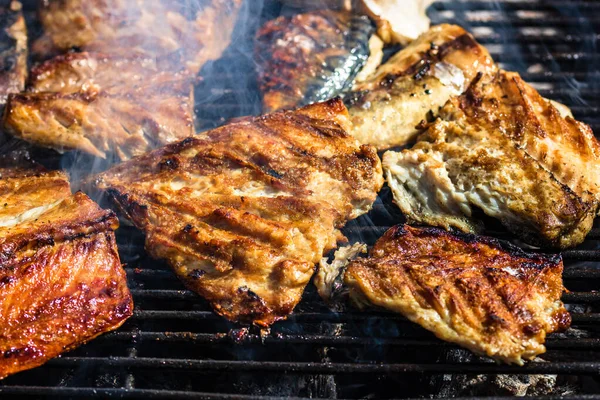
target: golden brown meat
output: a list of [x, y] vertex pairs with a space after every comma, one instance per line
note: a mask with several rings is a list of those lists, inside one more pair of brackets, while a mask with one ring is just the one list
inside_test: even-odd
[[166, 147], [118, 166], [99, 176], [95, 184], [110, 195], [127, 217], [146, 233], [146, 248], [153, 257], [166, 259], [186, 285], [210, 301], [217, 313], [231, 320], [265, 326], [284, 318], [292, 312], [323, 253], [335, 247], [337, 240], [343, 238], [338, 228], [369, 210], [383, 182], [379, 160], [373, 148], [360, 145], [346, 133], [349, 127], [347, 111], [339, 99], [306, 107], [294, 112], [284, 112], [244, 119]]
[[435, 115], [450, 97], [459, 95], [464, 91], [479, 72], [490, 74], [497, 69], [486, 49], [475, 41], [474, 37], [459, 26], [443, 24], [433, 27], [380, 66], [370, 78], [354, 87], [354, 92], [348, 97], [349, 110], [354, 127], [352, 133], [361, 143], [372, 144], [380, 150], [407, 144], [418, 135], [417, 125], [426, 118], [431, 111]]
[[21, 10], [22, 6], [20, 2], [16, 1], [3, 2], [0, 8], [0, 108], [5, 105], [8, 94], [13, 93], [17, 93], [23, 90], [27, 76], [27, 32], [24, 18]]
[[33, 143], [60, 151], [77, 149], [102, 158], [115, 154], [121, 161], [144, 153], [161, 145], [176, 141], [194, 134], [192, 80], [186, 72], [161, 72], [160, 60], [138, 57], [125, 58], [95, 53], [79, 53], [60, 56], [33, 68], [30, 82], [29, 93], [11, 95], [4, 115], [5, 130], [15, 136]]
[[478, 78], [464, 95], [453, 99], [440, 111], [440, 118], [419, 136], [414, 147], [399, 152], [387, 151], [382, 158], [388, 184], [394, 193], [394, 200], [410, 221], [448, 228], [452, 226], [467, 232], [477, 232], [481, 225], [475, 213], [478, 208], [489, 216], [498, 219], [510, 230], [532, 244], [562, 248], [574, 246], [582, 242], [589, 231], [599, 207], [598, 197], [599, 179], [599, 151], [598, 144], [589, 127], [568, 117], [563, 118], [553, 106], [519, 78], [517, 74], [502, 71], [495, 76]]
[[46, 34], [33, 47], [34, 52], [43, 58], [75, 48], [86, 51], [91, 51], [128, 56], [135, 54], [153, 57], [161, 57], [178, 52], [183, 53], [185, 66], [194, 74], [208, 61], [219, 57], [230, 41], [242, 0], [212, 0], [200, 3], [177, 0], [58, 0], [43, 2], [40, 12], [40, 18]]
[[270, 112], [281, 109], [287, 109], [330, 99], [350, 89], [355, 78], [361, 70], [369, 57], [369, 40], [374, 31], [371, 21], [365, 16], [354, 15], [344, 11], [320, 10], [291, 17], [282, 16], [266, 23], [257, 33], [255, 53], [258, 66], [258, 80], [263, 97], [263, 111]]
[[437, 228], [420, 228], [399, 225], [390, 229], [375, 245], [368, 258], [354, 260], [345, 271], [345, 283], [349, 286], [351, 298], [360, 306], [373, 305], [397, 312], [434, 333], [441, 339], [456, 343], [473, 351], [507, 363], [523, 364], [523, 359], [531, 359], [545, 351], [544, 343], [546, 334], [568, 328], [571, 318], [560, 299], [563, 290], [562, 279], [563, 264], [559, 255], [551, 255], [527, 253], [509, 244], [490, 238], [461, 234], [453, 234]]
[[62, 172], [45, 172], [38, 168], [10, 167], [0, 168], [0, 242], [0, 379], [14, 373], [41, 365], [50, 359], [103, 333], [118, 328], [133, 312], [132, 298], [126, 285], [126, 278], [119, 259], [113, 231], [117, 228], [118, 222], [113, 212], [101, 209], [82, 192], [71, 195], [68, 179]]

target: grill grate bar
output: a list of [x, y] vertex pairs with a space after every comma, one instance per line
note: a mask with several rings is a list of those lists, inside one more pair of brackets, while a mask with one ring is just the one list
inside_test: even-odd
[[428, 364], [394, 363], [386, 364], [372, 363], [287, 362], [265, 361], [237, 361], [157, 358], [143, 357], [132, 358], [124, 357], [63, 357], [50, 360], [47, 365], [58, 367], [72, 367], [85, 363], [89, 365], [99, 365], [117, 368], [137, 368], [189, 370], [201, 370], [207, 372], [219, 373], [223, 371], [265, 372], [280, 373], [317, 374], [391, 374], [408, 373], [431, 374], [441, 373], [480, 374], [516, 374], [520, 375], [535, 374], [563, 374], [596, 375], [600, 374], [600, 362], [573, 362], [531, 363], [521, 366], [502, 365], [491, 363], [466, 363]]

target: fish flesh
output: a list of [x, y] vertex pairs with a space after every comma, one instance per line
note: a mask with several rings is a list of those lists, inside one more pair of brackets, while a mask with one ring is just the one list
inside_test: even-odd
[[0, 162], [0, 233], [0, 379], [17, 372], [36, 367], [55, 357], [123, 324], [133, 313], [132, 297], [127, 287], [125, 273], [120, 262], [114, 235], [118, 220], [112, 211], [102, 209], [81, 191], [72, 195], [67, 177], [63, 172], [49, 171], [35, 165], [20, 165], [20, 161], [5, 157]]
[[146, 234], [146, 249], [155, 258], [166, 259], [185, 285], [208, 300], [217, 313], [231, 320], [265, 327], [288, 316], [298, 303], [323, 254], [332, 249], [343, 236], [339, 230], [346, 222], [368, 212], [384, 182], [378, 156], [372, 147], [361, 145], [347, 133], [350, 127], [346, 108], [339, 98], [296, 110], [240, 119], [218, 128], [167, 146], [112, 168], [95, 179], [95, 186], [112, 198], [124, 215]]
[[500, 220], [504, 226], [528, 243], [544, 247], [567, 248], [581, 243], [591, 228], [599, 207], [600, 183], [600, 147], [589, 126], [561, 114], [550, 102], [544, 99], [515, 73], [501, 71], [494, 75], [478, 77], [464, 94], [451, 100], [440, 110], [439, 117], [420, 134], [413, 148], [384, 153], [382, 160], [387, 181], [393, 193], [394, 201], [411, 222], [458, 229], [467, 232], [480, 232], [483, 226], [478, 212]]
[[287, 109], [330, 99], [351, 89], [355, 78], [366, 64], [370, 54], [369, 41], [375, 30], [371, 22], [366, 16], [355, 15], [345, 11], [320, 10], [295, 16], [291, 17], [282, 16], [266, 23], [257, 33], [255, 51], [258, 68], [258, 80], [260, 89], [263, 95], [263, 111], [269, 112], [281, 109]]
[[350, 297], [359, 308], [373, 306], [399, 313], [433, 333], [441, 339], [461, 345], [478, 354], [485, 355], [502, 362], [522, 365], [527, 360], [545, 352], [544, 342], [547, 334], [568, 328], [572, 319], [560, 299], [564, 289], [562, 281], [563, 264], [560, 255], [528, 253], [508, 243], [491, 238], [464, 234], [451, 233], [437, 228], [399, 225], [388, 230], [372, 249], [368, 258], [359, 258], [350, 263], [345, 272], [344, 280], [349, 289]]
[[437, 113], [450, 97], [459, 95], [467, 88], [478, 73], [491, 74], [496, 71], [496, 67], [488, 51], [475, 40], [472, 35], [459, 26], [444, 24], [433, 27], [381, 65], [369, 79], [356, 85], [351, 93], [346, 96], [346, 100], [354, 127], [352, 133], [361, 143], [374, 145], [381, 150], [410, 143], [419, 133], [418, 124]]

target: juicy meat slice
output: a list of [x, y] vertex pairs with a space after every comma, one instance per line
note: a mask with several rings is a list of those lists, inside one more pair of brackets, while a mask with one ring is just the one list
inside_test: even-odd
[[138, 58], [125, 59], [90, 53], [82, 53], [58, 57], [34, 69], [32, 74], [30, 92], [10, 96], [4, 115], [4, 127], [8, 133], [32, 143], [61, 151], [68, 150], [80, 150], [102, 158], [115, 154], [121, 161], [142, 154], [161, 145], [176, 141], [194, 134], [192, 81], [186, 73], [158, 72], [155, 61]]
[[574, 246], [582, 242], [592, 226], [593, 220], [598, 210], [598, 145], [589, 128], [569, 117], [563, 118], [553, 106], [536, 93], [515, 74], [502, 72], [492, 77], [477, 79], [465, 94], [449, 101], [440, 112], [440, 118], [419, 136], [414, 147], [400, 152], [387, 151], [382, 158], [387, 180], [394, 194], [394, 200], [410, 221], [438, 226], [458, 228], [466, 232], [477, 232], [481, 225], [475, 213], [478, 208], [491, 217], [499, 219], [507, 228], [532, 244], [562, 248]]
[[0, 200], [4, 206], [0, 210], [0, 379], [17, 372], [35, 367], [60, 354], [92, 339], [101, 334], [118, 328], [133, 313], [132, 299], [126, 284], [125, 273], [121, 266], [113, 232], [118, 227], [118, 221], [113, 212], [101, 209], [81, 191], [72, 196], [66, 176], [60, 172], [46, 172], [39, 169], [7, 166], [0, 168]]
[[40, 11], [40, 18], [46, 34], [34, 46], [34, 51], [43, 58], [75, 48], [86, 51], [93, 51], [128, 56], [135, 54], [153, 57], [161, 57], [178, 52], [183, 53], [184, 65], [195, 75], [207, 61], [218, 58], [230, 42], [235, 23], [243, 0], [214, 0], [202, 2], [163, 0], [60, 0], [43, 2]]
[[263, 111], [268, 112], [300, 106], [330, 99], [351, 88], [354, 80], [369, 58], [369, 39], [375, 30], [367, 16], [354, 15], [346, 11], [320, 10], [291, 17], [282, 16], [266, 23], [257, 33], [255, 53], [258, 65], [258, 79], [263, 98]]
[[433, 27], [381, 65], [369, 79], [356, 85], [347, 98], [349, 110], [354, 127], [352, 133], [361, 143], [372, 144], [380, 150], [407, 144], [417, 136], [419, 131], [417, 127], [421, 121], [426, 120], [430, 112], [435, 115], [451, 96], [460, 95], [469, 85], [479, 72], [490, 74], [497, 70], [487, 50], [476, 41], [473, 36], [459, 26], [443, 24]]
[[20, 2], [16, 1], [4, 1], [0, 8], [0, 107], [3, 107], [10, 93], [17, 93], [23, 90], [27, 76], [27, 32], [24, 18], [21, 10], [22, 6]]
[[345, 282], [349, 287], [351, 297], [358, 306], [374, 305], [398, 313], [428, 329], [441, 339], [459, 344], [474, 352], [508, 363], [523, 364], [523, 360], [531, 359], [545, 351], [544, 343], [547, 334], [568, 328], [571, 318], [560, 299], [563, 290], [562, 277], [563, 264], [559, 255], [527, 253], [512, 245], [491, 238], [449, 233], [438, 228], [422, 228], [398, 225], [388, 230], [371, 251], [369, 257], [352, 261], [345, 273]]
[[128, 218], [146, 233], [146, 248], [153, 257], [166, 259], [187, 286], [209, 300], [217, 313], [231, 320], [265, 326], [287, 317], [299, 301], [317, 263], [325, 252], [335, 247], [337, 240], [344, 238], [338, 229], [347, 221], [365, 213], [370, 209], [383, 182], [379, 160], [373, 147], [360, 145], [346, 132], [349, 127], [347, 111], [339, 99], [291, 111], [242, 119], [195, 137], [191, 137], [115, 167], [97, 177], [96, 186], [110, 195]]

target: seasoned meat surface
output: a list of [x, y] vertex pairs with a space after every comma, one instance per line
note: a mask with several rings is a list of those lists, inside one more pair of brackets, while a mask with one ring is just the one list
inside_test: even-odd
[[258, 79], [263, 98], [263, 111], [268, 112], [300, 106], [330, 99], [350, 89], [355, 78], [361, 70], [369, 57], [369, 39], [375, 30], [367, 16], [358, 16], [344, 11], [320, 10], [291, 17], [282, 16], [266, 23], [257, 33], [255, 53], [258, 66]]
[[81, 191], [72, 196], [66, 176], [60, 172], [46, 172], [39, 168], [6, 166], [0, 167], [0, 200], [4, 206], [0, 210], [0, 379], [17, 372], [38, 366], [68, 350], [88, 341], [103, 333], [117, 329], [133, 312], [132, 298], [126, 285], [126, 278], [119, 259], [113, 231], [117, 228], [118, 221], [113, 212], [101, 209]]
[[481, 226], [475, 212], [479, 209], [491, 217], [499, 219], [505, 226], [526, 241], [536, 245], [565, 248], [581, 243], [590, 229], [598, 209], [598, 145], [589, 127], [568, 117], [562, 117], [550, 102], [543, 99], [514, 73], [501, 71], [496, 76], [478, 78], [465, 94], [449, 101], [440, 112], [440, 118], [430, 125], [418, 138], [414, 147], [398, 152], [389, 151], [384, 154], [383, 163], [387, 180], [394, 194], [394, 200], [410, 221], [449, 228], [454, 227], [467, 232], [477, 232]]
[[21, 10], [22, 6], [20, 2], [16, 1], [5, 1], [0, 3], [0, 108], [2, 108], [6, 102], [8, 94], [13, 93], [17, 93], [23, 90], [27, 76], [27, 32], [24, 18]]
[[563, 264], [559, 255], [551, 255], [527, 253], [509, 244], [490, 238], [451, 233], [435, 228], [423, 228], [399, 225], [388, 230], [371, 251], [369, 257], [352, 261], [345, 273], [345, 283], [349, 286], [351, 298], [361, 307], [372, 305], [398, 313], [428, 329], [441, 339], [459, 344], [476, 353], [489, 356], [499, 361], [518, 364], [545, 352], [544, 342], [547, 334], [568, 328], [571, 318], [560, 299], [563, 290], [562, 277]]
[[96, 186], [110, 195], [128, 218], [146, 233], [146, 248], [153, 257], [166, 259], [187, 286], [209, 300], [217, 313], [231, 320], [266, 326], [291, 314], [323, 253], [336, 246], [336, 241], [343, 238], [339, 230], [347, 221], [365, 213], [370, 209], [383, 182], [379, 160], [373, 147], [359, 145], [347, 132], [349, 125], [347, 111], [339, 99], [299, 109], [244, 119], [165, 147], [115, 167], [97, 177]]
[[58, 150], [79, 150], [103, 158], [114, 155], [122, 161], [144, 153], [161, 145], [176, 141], [194, 134], [192, 82], [190, 75], [184, 71], [162, 72], [159, 60], [143, 57], [125, 58], [96, 53], [77, 53], [57, 57], [36, 67], [32, 71], [28, 93], [11, 95], [4, 115], [5, 130], [12, 135], [36, 144]]
[[494, 63], [486, 49], [475, 41], [472, 35], [459, 26], [443, 24], [433, 27], [381, 65], [370, 78], [354, 87], [354, 92], [347, 96], [349, 110], [354, 127], [352, 133], [361, 143], [371, 144], [382, 150], [407, 144], [418, 135], [417, 125], [422, 121], [427, 119], [429, 113], [437, 114], [438, 110], [453, 96], [459, 95], [464, 91], [479, 72], [490, 74], [496, 70]]
[[58, 0], [43, 2], [40, 12], [41, 21], [46, 34], [33, 46], [38, 56], [43, 58], [75, 48], [86, 51], [109, 53], [114, 55], [129, 56], [133, 54], [158, 57], [181, 52], [184, 58], [184, 65], [195, 75], [207, 61], [217, 59], [230, 42], [237, 16], [242, 4], [242, 0], [214, 0], [199, 2], [179, 0]]

